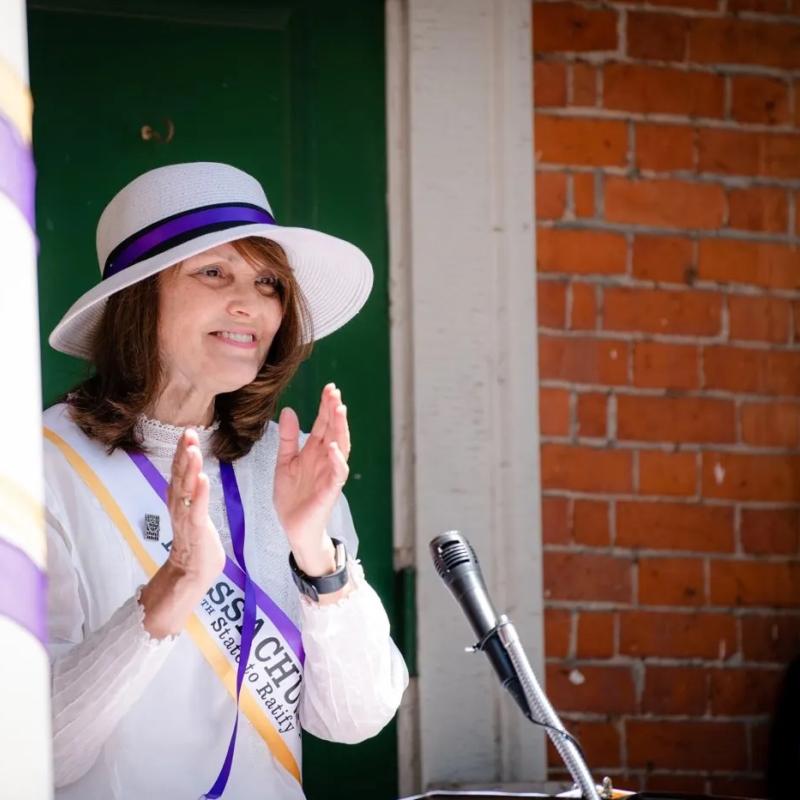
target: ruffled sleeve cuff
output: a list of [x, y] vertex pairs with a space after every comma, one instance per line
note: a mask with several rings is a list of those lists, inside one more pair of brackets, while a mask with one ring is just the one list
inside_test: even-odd
[[301, 603], [301, 627], [306, 656], [301, 713], [304, 728], [320, 738], [351, 743], [360, 741], [376, 734], [394, 715], [408, 681], [408, 673], [401, 655], [390, 638], [389, 620], [378, 595], [366, 581], [360, 562], [349, 561], [350, 576], [356, 586], [351, 592], [335, 603], [320, 605], [304, 599]]

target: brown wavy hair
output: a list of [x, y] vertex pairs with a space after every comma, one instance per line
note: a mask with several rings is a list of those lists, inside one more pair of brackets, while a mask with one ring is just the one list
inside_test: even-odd
[[[142, 280], [110, 296], [92, 342], [93, 375], [70, 391], [65, 398], [75, 422], [90, 437], [103, 443], [111, 454], [117, 447], [130, 452], [144, 449], [136, 433], [137, 418], [150, 409], [158, 394], [164, 378], [158, 343], [159, 294], [162, 272]], [[267, 266], [277, 278], [283, 316], [266, 358], [253, 382], [233, 392], [216, 395], [213, 418], [220, 424], [212, 439], [213, 454], [220, 460], [232, 461], [247, 454], [275, 413], [278, 398], [311, 350], [312, 326], [307, 306], [283, 248], [275, 242], [257, 237], [248, 237], [230, 242], [243, 258], [260, 270]]]

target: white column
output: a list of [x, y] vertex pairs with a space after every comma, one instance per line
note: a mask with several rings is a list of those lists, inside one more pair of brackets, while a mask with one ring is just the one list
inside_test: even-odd
[[428, 551], [428, 540], [447, 529], [459, 528], [474, 545], [498, 611], [508, 611], [542, 680], [542, 602], [538, 430], [533, 182], [531, 22], [530, 0], [387, 0], [387, 28], [393, 401], [395, 468], [395, 550], [397, 566], [417, 565], [418, 676], [400, 717], [401, 792], [433, 786], [541, 783], [546, 776], [544, 739], [500, 689], [486, 657], [462, 652], [473, 637], [458, 607], [435, 574]]
[[43, 587], [37, 587], [36, 576], [44, 573], [45, 565], [42, 507], [41, 404], [35, 237], [27, 211], [25, 179], [30, 173], [23, 168], [30, 157], [31, 104], [28, 84], [25, 0], [5, 0], [0, 6], [0, 138], [0, 240], [3, 244], [3, 288], [0, 292], [0, 359], [3, 390], [0, 394], [0, 418], [3, 424], [0, 451], [0, 668], [0, 758], [3, 765], [0, 792], [4, 797], [43, 800], [52, 796], [49, 684], [49, 662], [39, 635], [44, 614]]

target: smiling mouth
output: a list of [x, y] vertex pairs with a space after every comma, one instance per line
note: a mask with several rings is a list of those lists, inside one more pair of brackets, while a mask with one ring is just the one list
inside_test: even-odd
[[250, 333], [245, 333], [226, 331], [216, 331], [209, 334], [223, 343], [228, 346], [242, 349], [251, 350], [258, 347], [256, 336]]
[[237, 333], [226, 331], [217, 331], [212, 334], [216, 337], [231, 341], [246, 344], [255, 342], [255, 337], [253, 334], [241, 333]]

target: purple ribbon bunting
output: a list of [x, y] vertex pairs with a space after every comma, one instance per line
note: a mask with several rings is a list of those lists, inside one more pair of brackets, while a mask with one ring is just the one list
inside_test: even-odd
[[45, 645], [47, 641], [47, 606], [46, 595], [47, 579], [45, 574], [23, 550], [5, 539], [0, 538], [0, 614], [14, 621]]
[[173, 245], [192, 239], [217, 229], [257, 223], [275, 225], [275, 221], [271, 214], [263, 208], [246, 204], [224, 204], [213, 206], [209, 206], [186, 211], [141, 230], [118, 245], [109, 255], [103, 268], [103, 279], [107, 279], [138, 262]]
[[[299, 630], [269, 597], [252, 581], [247, 571], [244, 553], [245, 533], [245, 520], [243, 506], [234, 470], [231, 463], [220, 461], [220, 471], [227, 514], [236, 564], [226, 557], [224, 573], [244, 591], [244, 605], [239, 659], [236, 684], [236, 712], [233, 728], [222, 767], [212, 787], [203, 797], [209, 800], [215, 800], [222, 795], [229, 779], [238, 731], [239, 713], [239, 697], [255, 632], [257, 605], [269, 617], [298, 656], [302, 664], [304, 657]], [[154, 490], [166, 504], [168, 483], [144, 453], [127, 453]]]
[[31, 230], [35, 232], [35, 169], [32, 153], [11, 121], [0, 113], [0, 192], [5, 193], [25, 218]]

